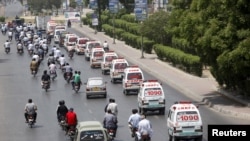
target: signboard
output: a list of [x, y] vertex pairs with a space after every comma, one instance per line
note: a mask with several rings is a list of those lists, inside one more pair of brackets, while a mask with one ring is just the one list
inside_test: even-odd
[[97, 4], [97, 0], [90, 0], [89, 6], [90, 4], [90, 9], [97, 9], [98, 5]]
[[93, 13], [92, 16], [92, 24], [93, 26], [97, 26], [98, 24], [98, 18], [97, 14]]
[[80, 20], [80, 12], [65, 12], [64, 15], [66, 19], [66, 20], [70, 20], [72, 22], [79, 22]]
[[134, 10], [135, 16], [137, 21], [142, 21], [146, 20], [148, 13], [148, 9], [147, 0], [135, 0], [135, 6]]
[[118, 13], [118, 0], [109, 0], [109, 9], [111, 13], [114, 13], [112, 14]]
[[76, 4], [79, 6], [83, 6], [83, 0], [75, 0]]

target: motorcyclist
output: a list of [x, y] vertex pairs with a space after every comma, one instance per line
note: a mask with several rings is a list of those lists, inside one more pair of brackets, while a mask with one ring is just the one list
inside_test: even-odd
[[109, 46], [106, 40], [105, 42], [104, 40], [103, 47], [105, 51], [109, 51]]
[[42, 86], [43, 86], [45, 82], [49, 82], [48, 83], [50, 87], [50, 80], [51, 80], [49, 75], [47, 74], [47, 70], [44, 70], [43, 74], [41, 78], [41, 82]]
[[81, 72], [79, 71], [76, 72], [78, 73], [74, 75], [74, 80], [72, 82], [72, 90], [75, 90], [75, 85], [78, 85], [80, 90], [81, 83], [82, 84], [80, 76]]
[[61, 52], [59, 48], [57, 47], [55, 51], [54, 52], [54, 56], [57, 60], [61, 55]]
[[69, 19], [67, 23], [68, 27], [71, 27], [71, 21]]
[[140, 119], [141, 117], [141, 119], [139, 123], [138, 124], [138, 133], [139, 133], [141, 138], [145, 138], [149, 137], [149, 141], [152, 137], [152, 132], [153, 132], [151, 123], [150, 122], [148, 119], [147, 120], [145, 115], [141, 115]]
[[8, 35], [9, 41], [12, 41], [13, 33], [11, 30], [9, 30]]
[[134, 137], [135, 136], [135, 132], [138, 128], [138, 124], [140, 121], [140, 115], [138, 114], [138, 110], [136, 109], [132, 109], [132, 113], [129, 118], [128, 121], [129, 126], [131, 130], [131, 136]]
[[52, 78], [55, 79], [57, 76], [56, 69], [58, 68], [56, 67], [55, 62], [51, 62], [50, 66], [49, 64], [49, 70], [51, 76], [51, 74], [55, 74], [56, 75]]
[[35, 59], [38, 64], [39, 67], [39, 57], [37, 53], [34, 53], [32, 57], [32, 59]]
[[33, 58], [30, 64], [30, 70], [32, 75], [34, 70], [36, 74], [37, 71], [38, 69], [38, 62], [34, 59], [36, 58]]
[[39, 47], [38, 50], [38, 55], [41, 60], [43, 60], [44, 56], [44, 49], [41, 47]]
[[4, 34], [5, 34], [7, 30], [6, 26], [4, 25], [3, 24], [1, 30], [3, 35]]
[[23, 46], [21, 42], [18, 42], [17, 45], [17, 51], [18, 53], [21, 49], [23, 52]]
[[107, 109], [108, 111], [110, 109], [112, 113], [116, 116], [118, 116], [118, 110], [116, 102], [115, 104], [115, 99], [111, 99], [110, 103], [108, 104]]
[[56, 49], [58, 48], [54, 45], [51, 49], [51, 54], [54, 56]]
[[34, 49], [34, 46], [29, 40], [28, 45], [28, 51], [32, 53], [33, 53]]
[[118, 121], [116, 116], [113, 114], [112, 113], [111, 109], [108, 109], [107, 112], [104, 117], [103, 124], [104, 128], [106, 128], [108, 130], [114, 130], [114, 134], [113, 137], [116, 137], [117, 125]]
[[55, 62], [55, 59], [52, 53], [50, 53], [48, 58], [47, 59], [47, 63], [48, 67], [52, 62]]
[[4, 44], [5, 49], [9, 49], [10, 51], [10, 44], [9, 40], [6, 40], [6, 42]]
[[45, 55], [48, 51], [48, 46], [45, 41], [42, 43], [42, 47], [44, 51], [45, 53], [46, 51]]
[[62, 119], [62, 118], [66, 118], [66, 115], [68, 111], [67, 105], [66, 107], [65, 102], [64, 100], [60, 100], [59, 103], [58, 107], [57, 108], [57, 117], [59, 124], [60, 122]]
[[64, 75], [64, 79], [67, 80], [67, 74], [71, 75], [70, 76], [70, 80], [71, 80], [73, 73], [72, 74], [73, 69], [72, 68], [69, 64], [70, 63], [66, 63], [64, 67], [63, 65], [63, 68], [61, 68], [65, 70]]
[[25, 106], [25, 114], [24, 112], [25, 119], [27, 124], [28, 122], [28, 115], [32, 114], [34, 119], [34, 122], [36, 122], [37, 114], [36, 110], [37, 112], [37, 108], [36, 103], [35, 105], [32, 101], [32, 99], [29, 99], [27, 104]]
[[64, 68], [62, 67], [65, 66], [66, 63], [65, 58], [63, 53], [60, 58], [59, 56], [58, 62], [59, 60], [60, 66], [60, 68]]
[[69, 130], [69, 129], [73, 127], [73, 129], [75, 129], [78, 121], [76, 113], [75, 113], [73, 108], [70, 108], [66, 115], [67, 130], [67, 134]]

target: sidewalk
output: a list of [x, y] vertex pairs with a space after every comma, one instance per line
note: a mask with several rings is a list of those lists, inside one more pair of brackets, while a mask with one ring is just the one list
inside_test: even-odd
[[[156, 54], [148, 54], [144, 53], [144, 57], [145, 58], [141, 59], [141, 51], [126, 45], [123, 41], [115, 40], [115, 44], [113, 44], [113, 39], [103, 33], [105, 32], [99, 32], [96, 34], [94, 34], [94, 30], [88, 26], [84, 25], [81, 27], [77, 24], [73, 24], [72, 28], [74, 28], [77, 30], [93, 39], [102, 41], [102, 42], [106, 40], [110, 45], [110, 49], [114, 51], [132, 63], [140, 67], [151, 74], [159, 80], [166, 83], [175, 88], [183, 93], [187, 96], [195, 100], [205, 104], [214, 109], [225, 114], [244, 119], [250, 119], [250, 100], [242, 97], [238, 97], [234, 94], [225, 91], [220, 89], [219, 88], [217, 83], [213, 77], [202, 77], [202, 78], [191, 75], [171, 66], [171, 65], [158, 59]], [[91, 11], [87, 10], [83, 12], [85, 14]]]

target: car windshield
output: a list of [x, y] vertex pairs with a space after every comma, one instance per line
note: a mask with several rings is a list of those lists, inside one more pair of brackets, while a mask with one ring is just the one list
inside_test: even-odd
[[90, 48], [101, 46], [100, 43], [90, 43], [89, 45], [89, 49]]
[[89, 131], [82, 131], [80, 134], [80, 141], [104, 141], [105, 138], [104, 137], [103, 131], [99, 130], [91, 130]]
[[99, 86], [103, 84], [103, 80], [101, 79], [92, 79], [88, 81], [88, 85], [91, 86]]
[[125, 69], [127, 67], [127, 63], [116, 63], [115, 65], [115, 69]]
[[86, 44], [87, 40], [85, 39], [80, 39], [79, 42], [79, 44]]
[[104, 52], [102, 51], [97, 51], [95, 52], [94, 53], [94, 57], [99, 57], [103, 56]]
[[127, 78], [129, 80], [138, 79], [142, 79], [142, 75], [141, 72], [136, 72], [138, 73], [128, 73]]
[[77, 38], [78, 37], [69, 37], [69, 42], [76, 42]]
[[199, 121], [199, 116], [197, 112], [198, 111], [180, 111], [182, 112], [178, 112], [176, 118], [178, 119], [175, 119], [179, 122], [195, 122]]
[[106, 62], [110, 62], [114, 59], [118, 57], [115, 56], [106, 56], [105, 60]]

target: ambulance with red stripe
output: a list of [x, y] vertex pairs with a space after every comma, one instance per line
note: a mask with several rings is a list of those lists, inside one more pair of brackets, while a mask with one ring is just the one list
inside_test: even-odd
[[101, 65], [102, 74], [104, 74], [104, 75], [110, 71], [111, 63], [113, 59], [117, 59], [118, 57], [117, 53], [116, 53], [113, 51], [109, 51], [104, 53]]
[[195, 141], [202, 141], [203, 131], [203, 129], [202, 120], [198, 109], [197, 106], [188, 101], [179, 101], [181, 102], [177, 102], [171, 106], [168, 114], [167, 123], [168, 129], [169, 141], [173, 141], [187, 139], [195, 139]]
[[157, 81], [159, 80], [143, 80], [145, 81], [141, 82], [138, 95], [138, 100], [139, 112], [144, 114], [148, 111], [159, 111], [160, 114], [163, 115], [165, 114], [165, 96], [164, 91], [160, 82]]
[[137, 95], [140, 87], [140, 83], [144, 80], [144, 76], [142, 70], [137, 66], [128, 66], [124, 71], [123, 79], [122, 82], [123, 88], [123, 92], [125, 95], [129, 94], [129, 92], [135, 91]]
[[114, 83], [118, 80], [122, 80], [124, 72], [124, 70], [128, 65], [129, 67], [129, 64], [126, 59], [120, 57], [116, 59], [114, 59], [112, 60], [111, 65], [110, 72], [111, 82]]
[[102, 62], [103, 56], [105, 51], [104, 50], [102, 47], [95, 47], [97, 48], [93, 48], [91, 53], [90, 60], [90, 64], [91, 68], [98, 67], [100, 67]]

